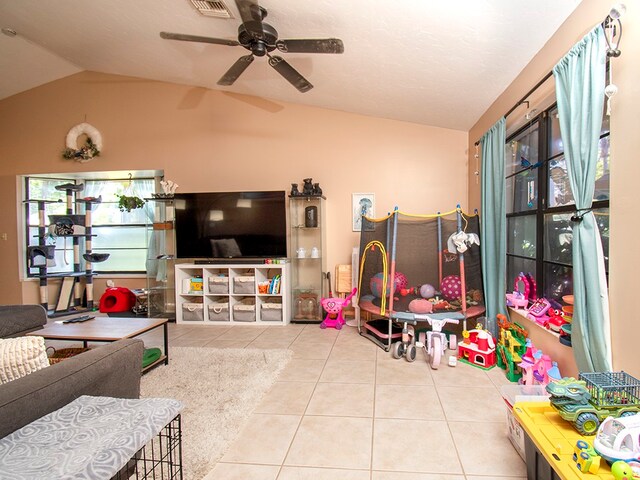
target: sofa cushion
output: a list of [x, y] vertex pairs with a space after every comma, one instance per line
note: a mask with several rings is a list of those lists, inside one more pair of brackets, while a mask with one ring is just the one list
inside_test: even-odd
[[49, 413], [61, 408], [81, 395], [104, 396], [119, 398], [139, 398], [142, 360], [144, 345], [141, 339], [124, 339], [101, 346], [0, 386], [0, 439], [14, 431]]
[[45, 341], [43, 337], [33, 336], [20, 337], [7, 339], [0, 339], [0, 384], [6, 383], [29, 374], [36, 371], [49, 366], [49, 362], [46, 353]]

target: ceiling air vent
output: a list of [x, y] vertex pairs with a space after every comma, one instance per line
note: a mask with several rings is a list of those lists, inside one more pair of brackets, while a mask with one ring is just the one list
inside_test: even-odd
[[202, 15], [212, 17], [229, 19], [227, 18], [233, 18], [233, 16], [228, 8], [223, 1], [197, 0], [190, 0], [194, 6]]

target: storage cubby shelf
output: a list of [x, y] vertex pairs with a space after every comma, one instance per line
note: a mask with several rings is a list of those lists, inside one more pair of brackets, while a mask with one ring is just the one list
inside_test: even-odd
[[222, 265], [180, 264], [175, 265], [176, 297], [176, 323], [218, 325], [240, 324], [281, 325], [288, 324], [290, 319], [288, 282], [289, 264], [261, 264], [226, 264]]

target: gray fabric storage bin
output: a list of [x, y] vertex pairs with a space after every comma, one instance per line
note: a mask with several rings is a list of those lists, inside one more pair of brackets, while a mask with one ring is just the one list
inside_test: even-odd
[[255, 294], [255, 276], [239, 276], [234, 278], [234, 285], [233, 289], [235, 294]]
[[204, 321], [204, 311], [202, 303], [182, 303], [182, 313], [183, 321]]
[[261, 308], [261, 321], [282, 321], [282, 302], [271, 301], [273, 302], [268, 302], [262, 303]]
[[219, 302], [214, 302], [208, 305], [208, 317], [210, 321], [230, 321], [229, 309], [229, 305], [227, 301], [217, 301]]
[[213, 277], [209, 277], [208, 282], [208, 292], [211, 294], [229, 294], [229, 284], [228, 286], [229, 281], [228, 277], [222, 276], [217, 276]]
[[233, 307], [233, 320], [236, 321], [252, 322], [256, 320], [256, 316], [255, 301], [253, 298], [246, 298], [237, 303]]

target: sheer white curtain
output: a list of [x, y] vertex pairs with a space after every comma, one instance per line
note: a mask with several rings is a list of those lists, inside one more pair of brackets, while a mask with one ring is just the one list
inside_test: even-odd
[[[103, 266], [106, 270], [145, 270], [145, 259], [153, 258], [163, 249], [163, 245], [158, 245], [154, 238], [153, 230], [147, 230], [147, 248], [142, 258], [140, 249], [140, 238], [145, 235], [140, 229], [145, 230], [154, 220], [154, 206], [152, 202], [146, 202], [142, 208], [121, 212], [118, 207], [119, 195], [136, 196], [142, 199], [148, 199], [155, 190], [155, 180], [151, 178], [137, 179], [124, 179], [86, 180], [84, 190], [78, 196], [102, 198], [102, 203], [93, 204], [92, 213], [92, 225], [98, 225], [110, 231], [109, 239], [117, 244], [121, 254], [119, 261], [112, 256]], [[140, 260], [135, 261], [136, 266], [132, 269], [130, 260], [132, 256]], [[102, 250], [108, 251], [108, 245], [104, 246], [105, 238], [101, 237]], [[138, 230], [132, 231], [132, 226], [139, 225]], [[134, 255], [134, 250], [140, 253]], [[110, 261], [115, 264], [109, 266]]]

